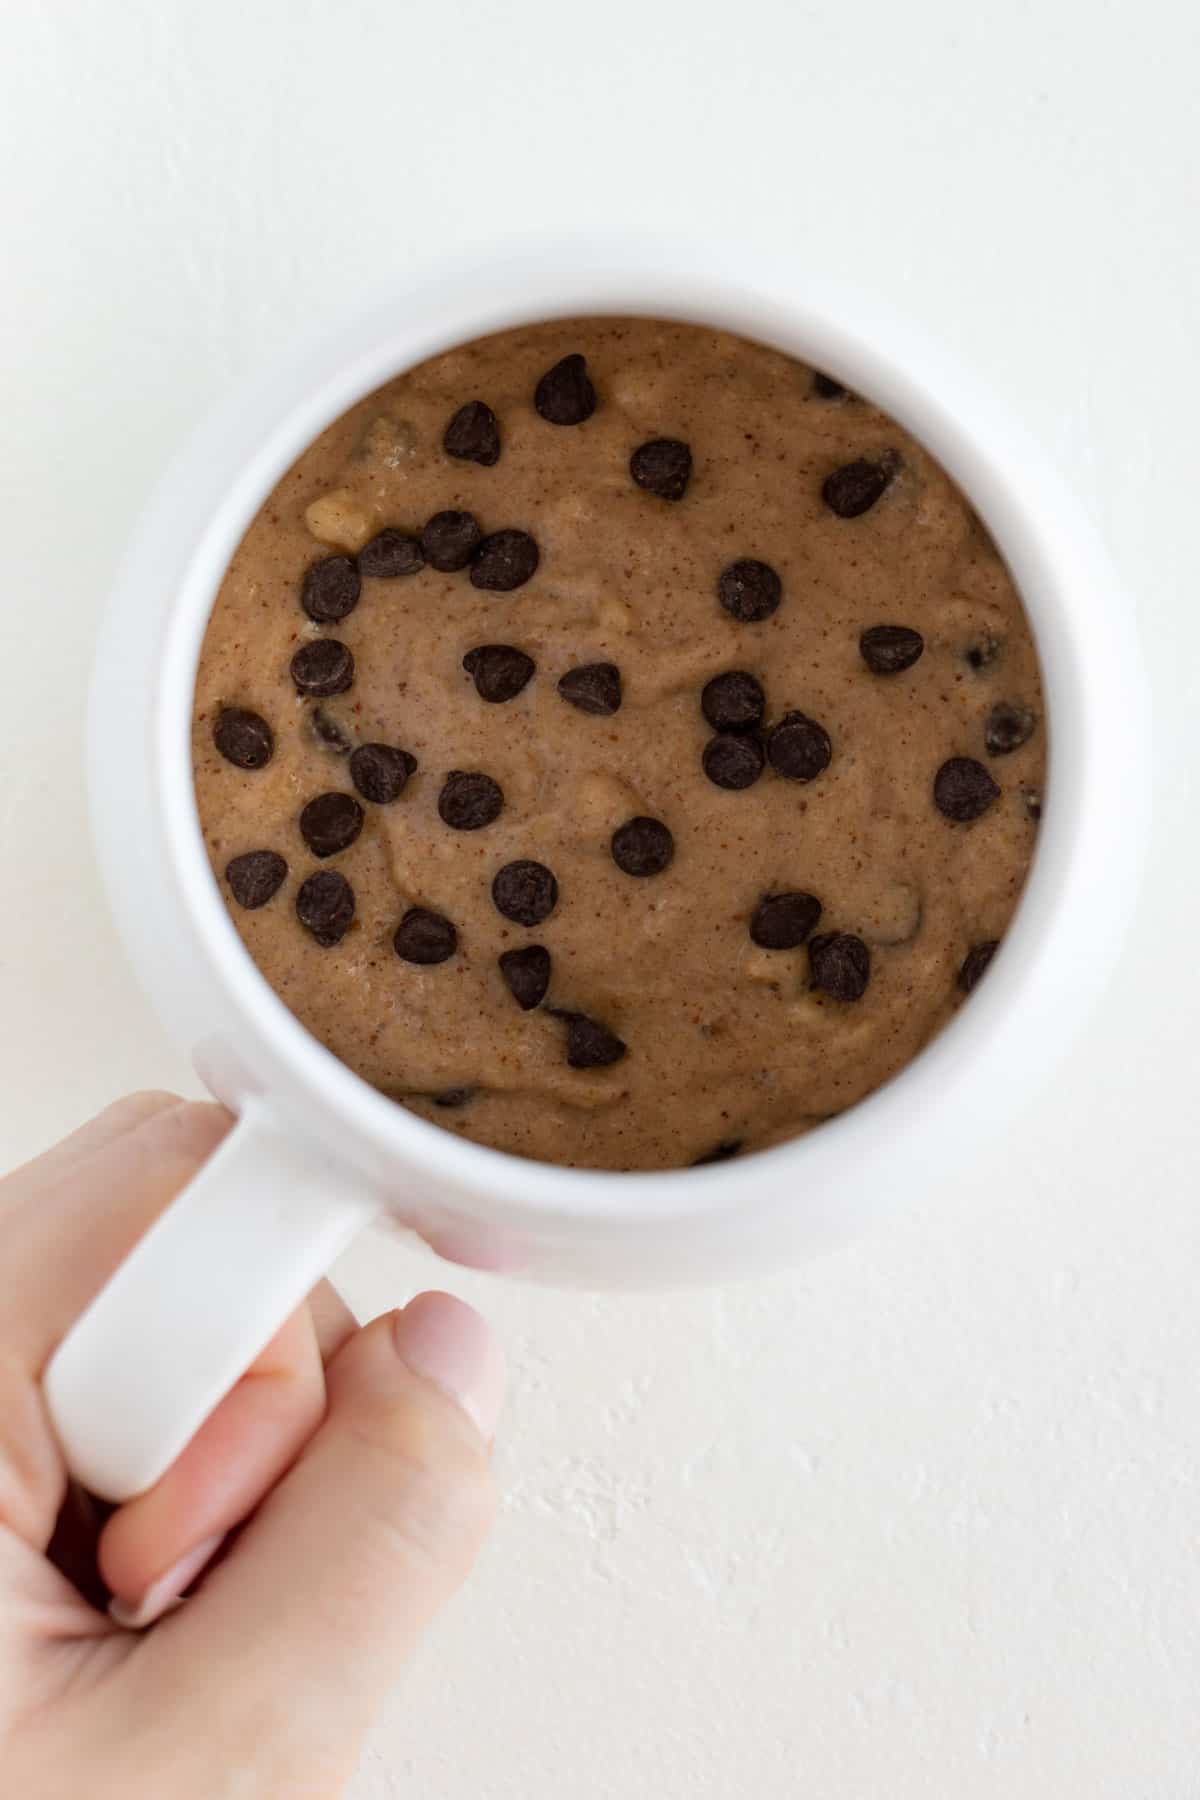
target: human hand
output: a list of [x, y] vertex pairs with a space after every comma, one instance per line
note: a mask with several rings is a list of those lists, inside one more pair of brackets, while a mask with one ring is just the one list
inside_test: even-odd
[[[0, 1182], [0, 1757], [5, 1792], [35, 1800], [329, 1800], [343, 1791], [365, 1733], [417, 1634], [469, 1571], [494, 1507], [487, 1449], [503, 1397], [503, 1359], [481, 1318], [449, 1295], [428, 1294], [361, 1329], [326, 1283], [293, 1315], [156, 1486], [103, 1519], [95, 1509], [87, 1559], [114, 1597], [111, 1614], [90, 1603], [60, 1570], [76, 1566], [90, 1503], [69, 1485], [37, 1383], [60, 1339], [139, 1237], [214, 1150], [231, 1125], [223, 1109], [150, 1093], [121, 1101], [54, 1149]], [[198, 1592], [176, 1609], [172, 1601], [208, 1567]]]

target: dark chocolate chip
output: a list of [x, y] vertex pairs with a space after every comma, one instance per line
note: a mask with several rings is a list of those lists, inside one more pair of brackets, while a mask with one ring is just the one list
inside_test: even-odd
[[572, 352], [563, 358], [539, 378], [535, 391], [534, 402], [537, 412], [550, 423], [563, 426], [578, 425], [592, 415], [596, 407], [596, 392], [587, 372], [586, 358], [581, 354]]
[[1032, 822], [1039, 823], [1042, 817], [1043, 805], [1043, 797], [1040, 789], [1030, 788], [1023, 790], [1022, 795], [1027, 815]]
[[991, 634], [985, 634], [968, 645], [964, 653], [965, 658], [970, 667], [977, 672], [987, 669], [996, 661], [1001, 649], [1001, 641]]
[[808, 947], [813, 987], [840, 1001], [851, 1002], [861, 999], [867, 988], [870, 976], [870, 954], [866, 945], [858, 936], [844, 932], [835, 932], [808, 939]]
[[822, 906], [815, 896], [804, 891], [787, 891], [764, 896], [756, 907], [750, 921], [749, 934], [755, 945], [770, 950], [789, 950], [798, 947], [810, 936], [820, 919]]
[[895, 453], [887, 453], [878, 460], [857, 459], [831, 472], [822, 484], [822, 496], [829, 509], [839, 517], [845, 519], [858, 517], [873, 507], [891, 484], [899, 464]]
[[633, 480], [641, 488], [667, 501], [676, 502], [681, 499], [687, 487], [692, 471], [692, 458], [689, 446], [680, 440], [661, 438], [642, 444], [632, 455], [629, 466]]
[[820, 371], [814, 371], [812, 389], [815, 396], [825, 400], [839, 400], [850, 397], [847, 388], [835, 379]]
[[467, 566], [483, 537], [481, 527], [471, 513], [459, 510], [444, 510], [433, 515], [424, 527], [421, 537], [421, 548], [427, 562], [439, 572], [456, 572]]
[[945, 817], [955, 822], [970, 822], [980, 817], [998, 797], [1001, 790], [983, 765], [972, 758], [956, 757], [948, 760], [940, 767], [935, 778], [933, 792], [936, 806]]
[[873, 674], [884, 676], [896, 674], [913, 666], [923, 654], [924, 640], [919, 632], [908, 626], [880, 625], [863, 630], [860, 639], [860, 651], [863, 659]]
[[358, 566], [361, 574], [373, 578], [392, 579], [417, 573], [424, 565], [425, 558], [420, 539], [414, 535], [394, 527], [388, 527], [371, 539], [358, 554]]
[[352, 749], [352, 740], [339, 721], [322, 707], [317, 706], [306, 712], [309, 733], [315, 741], [335, 754], [344, 755]]
[[504, 865], [494, 877], [491, 890], [495, 906], [502, 915], [521, 925], [532, 926], [539, 924], [553, 912], [558, 900], [557, 880], [549, 868], [534, 860], [522, 859]]
[[263, 906], [276, 894], [286, 877], [288, 864], [281, 855], [271, 850], [264, 849], [244, 853], [233, 858], [226, 867], [225, 874], [235, 901], [246, 910], [254, 910]]
[[693, 1159], [691, 1166], [696, 1167], [719, 1163], [734, 1157], [743, 1149], [745, 1140], [741, 1138], [724, 1139], [710, 1149]]
[[503, 952], [498, 959], [500, 972], [513, 997], [523, 1010], [530, 1010], [540, 1005], [548, 989], [551, 972], [551, 958], [549, 952], [539, 944]]
[[290, 670], [295, 687], [300, 694], [315, 697], [328, 698], [349, 690], [354, 678], [354, 657], [348, 647], [336, 639], [322, 638], [302, 645], [291, 659]]
[[338, 791], [331, 791], [318, 796], [306, 804], [300, 815], [299, 826], [302, 837], [314, 855], [324, 858], [344, 851], [356, 840], [362, 829], [364, 815], [361, 807], [351, 795]]
[[218, 715], [213, 726], [213, 742], [222, 756], [237, 767], [248, 770], [261, 768], [269, 762], [273, 754], [274, 740], [270, 726], [258, 713], [239, 707], [224, 707]]
[[407, 751], [382, 743], [367, 743], [356, 748], [350, 758], [349, 769], [354, 786], [364, 799], [375, 804], [390, 804], [400, 797], [417, 762]]
[[487, 826], [498, 817], [503, 805], [503, 794], [499, 784], [486, 774], [477, 772], [452, 771], [448, 776], [439, 795], [438, 812], [444, 823], [456, 830], [474, 830]]
[[535, 662], [526, 653], [512, 646], [491, 644], [476, 647], [463, 656], [463, 666], [473, 677], [477, 692], [484, 701], [497, 704], [509, 701], [522, 691], [535, 672]]
[[625, 873], [639, 877], [655, 876], [669, 867], [674, 855], [674, 839], [668, 827], [659, 820], [638, 815], [626, 822], [613, 833], [611, 841], [611, 854], [618, 867]]
[[761, 742], [757, 736], [746, 733], [722, 733], [710, 739], [703, 752], [702, 761], [703, 770], [710, 782], [724, 789], [739, 790], [747, 788], [757, 781], [763, 771], [765, 756]]
[[772, 766], [780, 774], [795, 781], [808, 782], [820, 775], [828, 767], [832, 753], [831, 741], [825, 729], [801, 712], [796, 711], [787, 713], [772, 729], [768, 738], [767, 753]]
[[999, 940], [986, 940], [971, 947], [962, 964], [957, 977], [957, 985], [962, 993], [969, 995], [986, 972], [999, 946]]
[[436, 965], [448, 960], [456, 951], [458, 938], [455, 926], [445, 916], [424, 907], [413, 907], [406, 912], [395, 932], [393, 942], [397, 956], [407, 962], [420, 965]]
[[554, 1016], [567, 1025], [567, 1062], [570, 1067], [580, 1069], [610, 1066], [623, 1058], [628, 1050], [626, 1044], [604, 1024], [581, 1013], [554, 1009]]
[[311, 619], [319, 623], [333, 623], [341, 620], [353, 610], [360, 598], [361, 582], [356, 562], [345, 555], [333, 555], [311, 564], [303, 577], [301, 596], [303, 609]]
[[598, 716], [611, 716], [620, 708], [622, 697], [622, 685], [620, 671], [613, 663], [600, 662], [578, 666], [566, 672], [558, 682], [558, 691], [563, 698], [578, 709], [588, 714]]
[[494, 466], [499, 459], [501, 446], [498, 422], [492, 409], [480, 400], [472, 400], [460, 407], [447, 425], [443, 439], [443, 447], [447, 454], [458, 459], [471, 461], [485, 467]]
[[460, 1086], [446, 1089], [432, 1095], [432, 1104], [441, 1109], [455, 1109], [464, 1106], [476, 1097], [478, 1089], [472, 1086]]
[[1007, 703], [999, 703], [991, 709], [985, 722], [985, 744], [987, 752], [993, 756], [1010, 754], [1028, 742], [1035, 729], [1037, 719], [1030, 709]]
[[470, 578], [473, 585], [485, 591], [509, 592], [526, 583], [536, 571], [539, 561], [539, 552], [535, 540], [527, 532], [513, 528], [507, 528], [488, 535], [480, 541], [471, 561]]
[[321, 870], [312, 874], [301, 884], [296, 897], [296, 911], [301, 924], [307, 928], [322, 947], [332, 947], [344, 937], [354, 917], [355, 897], [352, 886], [344, 876], [334, 871]]
[[765, 563], [752, 559], [742, 559], [731, 564], [722, 571], [718, 583], [718, 597], [723, 608], [740, 622], [761, 622], [775, 613], [782, 599], [782, 584], [776, 571]]
[[754, 729], [761, 723], [765, 708], [765, 693], [759, 681], [750, 673], [743, 671], [730, 671], [712, 678], [704, 687], [701, 697], [701, 710], [708, 723], [718, 732], [740, 731]]

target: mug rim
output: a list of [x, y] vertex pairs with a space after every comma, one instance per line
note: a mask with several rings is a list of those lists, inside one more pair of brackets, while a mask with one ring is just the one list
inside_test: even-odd
[[[1095, 752], [1085, 677], [1089, 663], [1072, 607], [1063, 601], [1090, 565], [1116, 600], [1112, 579], [1077, 507], [1011, 421], [1000, 420], [972, 380], [908, 328], [803, 273], [757, 269], [754, 289], [713, 272], [714, 255], [645, 245], [614, 258], [598, 246], [575, 247], [564, 257], [541, 245], [522, 255], [506, 249], [502, 268], [477, 256], [362, 313], [298, 358], [268, 399], [251, 397], [221, 502], [198, 526], [167, 622], [153, 719], [154, 785], [179, 901], [209, 969], [246, 1033], [262, 1042], [301, 1098], [305, 1116], [341, 1125], [343, 1152], [437, 1172], [482, 1203], [629, 1227], [726, 1210], [753, 1188], [782, 1205], [844, 1179], [848, 1160], [870, 1164], [869, 1147], [921, 1151], [916, 1135], [937, 1136], [933, 1114], [953, 1104], [1015, 1014], [1029, 1010], [1083, 849], [1089, 759]], [[256, 966], [230, 918], [205, 849], [194, 794], [191, 741], [195, 672], [210, 610], [237, 543], [275, 483], [325, 426], [379, 385], [443, 350], [496, 331], [545, 320], [618, 314], [672, 319], [729, 330], [814, 364], [880, 404], [935, 455], [987, 524], [1018, 586], [1041, 664], [1049, 725], [1047, 799], [1033, 861], [1003, 946], [979, 990], [911, 1061], [865, 1099], [808, 1133], [716, 1166], [619, 1173], [538, 1162], [464, 1139], [380, 1094], [335, 1057], [293, 1016]], [[1028, 469], [1041, 490], [1031, 497]]]

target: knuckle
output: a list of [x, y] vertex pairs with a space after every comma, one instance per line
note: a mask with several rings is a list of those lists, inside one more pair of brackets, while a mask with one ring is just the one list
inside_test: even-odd
[[208, 1159], [228, 1133], [232, 1123], [231, 1117], [223, 1107], [211, 1102], [188, 1101], [176, 1104], [170, 1112], [161, 1115], [162, 1148], [166, 1153], [198, 1166]]
[[390, 1500], [391, 1524], [409, 1547], [432, 1562], [468, 1563], [493, 1522], [496, 1506], [494, 1482], [488, 1452], [470, 1422], [449, 1399], [436, 1395], [414, 1401], [411, 1397], [366, 1409], [354, 1420], [353, 1433], [370, 1454], [387, 1458], [390, 1468], [384, 1484]]
[[179, 1096], [164, 1090], [147, 1090], [136, 1091], [109, 1104], [100, 1115], [101, 1120], [111, 1123], [123, 1131], [131, 1131], [162, 1113], [181, 1105]]

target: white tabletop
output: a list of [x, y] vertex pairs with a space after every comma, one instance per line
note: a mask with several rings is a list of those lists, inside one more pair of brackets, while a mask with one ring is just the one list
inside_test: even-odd
[[796, 1275], [680, 1297], [580, 1299], [462, 1275], [388, 1242], [351, 1252], [342, 1273], [361, 1308], [382, 1308], [434, 1277], [485, 1306], [510, 1342], [517, 1387], [499, 1455], [508, 1503], [479, 1577], [437, 1630], [392, 1706], [354, 1789], [357, 1800], [643, 1800], [750, 1797], [1179, 1800], [1196, 1792], [1200, 1495], [1199, 1112], [1196, 1101], [1200, 568], [1193, 547], [1199, 473], [1197, 12], [1178, 0], [1009, 0], [1005, 7], [873, 0], [614, 0], [586, 11], [563, 0], [313, 0], [7, 1], [0, 81], [0, 436], [3, 917], [0, 923], [0, 1162], [15, 1163], [117, 1092], [139, 1084], [195, 1086], [127, 978], [92, 870], [81, 789], [81, 700], [96, 614], [132, 518], [163, 459], [222, 385], [436, 249], [537, 226], [669, 225], [726, 239], [733, 264], [756, 239], [787, 239], [823, 269], [888, 292], [995, 382], [1075, 477], [1137, 597], [1157, 692], [1157, 838], [1139, 924], [1097, 1025], [1033, 1115], [867, 1242]]

